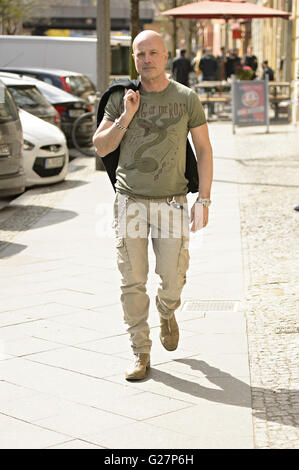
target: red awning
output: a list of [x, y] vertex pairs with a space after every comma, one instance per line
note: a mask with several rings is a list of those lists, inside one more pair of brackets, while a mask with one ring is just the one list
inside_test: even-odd
[[225, 1], [219, 0], [204, 0], [200, 2], [188, 4], [162, 12], [163, 15], [173, 16], [183, 18], [203, 18], [210, 19], [223, 18], [227, 19], [238, 18], [265, 18], [278, 17], [288, 19], [290, 16], [290, 12], [264, 7], [246, 1], [238, 0]]

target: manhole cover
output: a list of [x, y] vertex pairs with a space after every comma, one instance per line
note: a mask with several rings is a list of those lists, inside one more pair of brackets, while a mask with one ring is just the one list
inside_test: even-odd
[[239, 301], [231, 300], [186, 300], [183, 305], [182, 308], [183, 311], [201, 311], [199, 312], [206, 311], [229, 311], [234, 312], [238, 310]]

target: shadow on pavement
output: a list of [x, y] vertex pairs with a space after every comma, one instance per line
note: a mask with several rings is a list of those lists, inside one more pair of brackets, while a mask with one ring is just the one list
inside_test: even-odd
[[[274, 390], [257, 387], [252, 387], [229, 374], [217, 368], [211, 366], [203, 360], [188, 358], [186, 359], [176, 359], [174, 362], [184, 363], [194, 370], [200, 371], [210, 381], [221, 389], [208, 388], [190, 380], [183, 379], [179, 377], [166, 372], [151, 368], [150, 379], [164, 384], [177, 390], [188, 394], [195, 397], [218, 403], [236, 406], [252, 408], [254, 417], [280, 423], [285, 424], [284, 418], [292, 419], [292, 424], [286, 423], [296, 428], [296, 410], [290, 402], [290, 395], [294, 403], [298, 403], [299, 394], [299, 390], [292, 390], [280, 389]], [[272, 409], [269, 414], [266, 404]], [[252, 404], [252, 394], [259, 399], [254, 398]], [[258, 399], [261, 404], [257, 405]]]
[[51, 184], [47, 185], [37, 185], [31, 188], [29, 186], [28, 191], [29, 191], [33, 194], [47, 194], [59, 191], [69, 189], [71, 189], [85, 185], [90, 183], [82, 180], [75, 180], [71, 179], [73, 180], [65, 180], [61, 182]]
[[[9, 257], [20, 253], [27, 248], [27, 245], [23, 245], [21, 244], [8, 242], [0, 240], [0, 259], [10, 258]], [[3, 250], [5, 250], [5, 254], [4, 255]]]
[[[12, 232], [25, 232], [29, 227], [33, 230], [35, 223], [39, 222], [37, 229], [38, 228], [60, 223], [78, 216], [78, 213], [73, 211], [60, 209], [53, 209], [52, 207], [37, 205], [13, 205], [14, 212], [1, 225], [1, 230]], [[44, 215], [51, 211], [51, 214], [45, 218], [41, 219]]]

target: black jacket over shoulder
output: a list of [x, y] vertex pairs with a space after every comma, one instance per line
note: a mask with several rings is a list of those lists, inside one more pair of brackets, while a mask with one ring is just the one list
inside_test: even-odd
[[[103, 118], [106, 104], [107, 104], [110, 94], [116, 91], [125, 89], [132, 89], [135, 91], [139, 89], [140, 85], [140, 80], [118, 79], [113, 81], [109, 87], [102, 96], [98, 106], [97, 115], [97, 127], [98, 127]], [[186, 149], [186, 165], [185, 176], [188, 181], [188, 191], [193, 193], [198, 192], [199, 182], [198, 178], [197, 161], [188, 139], [187, 138]], [[118, 148], [104, 157], [102, 157], [102, 161], [110, 179], [115, 191], [116, 175], [116, 170], [119, 162], [120, 146]]]

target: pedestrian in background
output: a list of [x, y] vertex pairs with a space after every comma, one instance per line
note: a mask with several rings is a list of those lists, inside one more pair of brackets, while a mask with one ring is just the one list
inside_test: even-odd
[[253, 79], [257, 77], [256, 73], [258, 66], [258, 61], [257, 57], [253, 54], [253, 49], [250, 45], [249, 47], [248, 45], [247, 52], [244, 56], [244, 65], [247, 66], [248, 66], [253, 70], [254, 74]]
[[205, 48], [204, 53], [200, 61], [199, 66], [200, 70], [201, 70], [203, 75], [202, 80], [205, 81], [211, 81], [216, 80], [218, 66], [217, 61], [215, 57], [211, 52], [211, 49], [212, 48], [209, 47]]
[[236, 70], [236, 69], [241, 63], [241, 57], [239, 55], [239, 49], [237, 48], [233, 48], [233, 74], [235, 74]]
[[226, 78], [225, 58], [226, 58], [225, 48], [223, 45], [220, 49], [220, 53], [217, 57], [217, 80], [226, 80], [227, 76]]
[[[151, 344], [148, 321], [150, 299], [146, 292], [148, 272], [148, 239], [150, 234], [156, 258], [156, 272], [162, 280], [156, 298], [156, 305], [160, 318], [160, 340], [165, 349], [172, 351], [178, 347], [179, 330], [174, 311], [179, 307], [181, 293], [186, 280], [186, 274], [189, 264], [189, 219], [187, 203], [188, 181], [185, 176], [187, 135], [190, 131], [197, 157], [200, 186], [197, 200], [191, 208], [191, 231], [196, 231], [207, 224], [213, 168], [212, 153], [205, 116], [200, 100], [194, 91], [175, 81], [168, 79], [165, 72], [168, 54], [161, 36], [154, 31], [146, 30], [136, 36], [133, 43], [133, 56], [136, 69], [141, 79], [141, 87], [137, 90], [118, 90], [111, 94], [105, 108], [104, 118], [95, 133], [93, 140], [98, 155], [105, 157], [120, 146], [119, 160], [116, 172], [116, 193], [114, 209], [118, 266], [122, 276], [121, 301], [135, 359], [134, 364], [126, 370], [125, 379], [138, 380], [145, 378], [149, 372]], [[165, 233], [165, 217], [169, 217], [169, 211], [173, 211], [169, 218], [168, 233]], [[157, 218], [151, 219], [151, 206]], [[142, 233], [133, 231], [137, 225]], [[181, 229], [187, 226], [187, 232]]]
[[226, 72], [227, 78], [229, 78], [233, 75], [237, 75], [236, 74], [237, 69], [241, 66], [241, 59], [238, 54], [239, 54], [239, 49], [237, 48], [233, 48], [235, 49], [230, 49], [228, 55], [226, 63]]
[[274, 80], [274, 72], [272, 68], [268, 65], [268, 60], [264, 60], [262, 64], [263, 72], [262, 76], [262, 80], [265, 80], [266, 78], [266, 74], [268, 77], [269, 82]]
[[184, 85], [189, 87], [189, 75], [193, 70], [193, 66], [192, 68], [191, 62], [186, 56], [185, 58], [186, 49], [181, 49], [180, 51], [180, 55], [179, 57], [174, 59], [172, 65], [172, 70], [173, 78], [178, 82]]
[[199, 49], [198, 48], [196, 55], [192, 61], [191, 66], [192, 64], [193, 69], [195, 72], [198, 79], [200, 79], [200, 77], [202, 74], [201, 70], [200, 69], [199, 65], [202, 55], [202, 51]]
[[[202, 81], [215, 81], [217, 78], [218, 63], [215, 57], [211, 52], [211, 48], [207, 47], [200, 61], [199, 66], [202, 72]], [[214, 114], [214, 106], [215, 106], [213, 102], [209, 102], [208, 104], [209, 112], [209, 116], [215, 115]], [[208, 92], [210, 92], [214, 91], [211, 88], [206, 90], [210, 91]]]
[[234, 73], [235, 75], [235, 67], [234, 65], [235, 61], [235, 57], [232, 49], [229, 49], [227, 58], [226, 59], [225, 70], [226, 74], [226, 78], [230, 78]]

